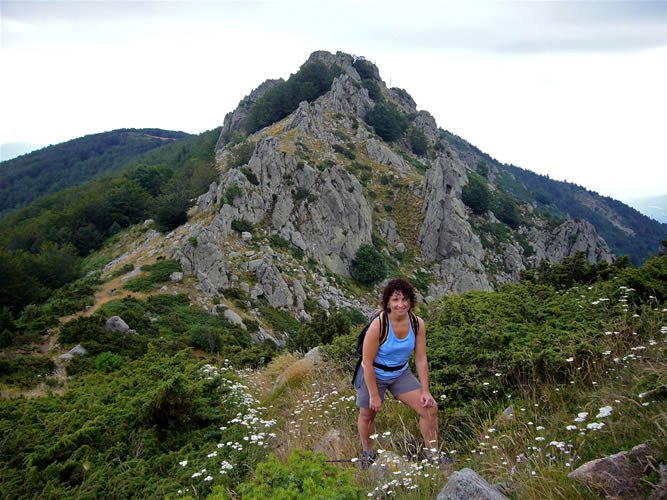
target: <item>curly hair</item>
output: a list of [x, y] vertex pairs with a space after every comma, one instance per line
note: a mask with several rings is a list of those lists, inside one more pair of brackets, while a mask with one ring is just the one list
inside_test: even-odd
[[389, 313], [389, 301], [394, 292], [398, 291], [399, 292], [410, 301], [410, 309], [414, 308], [416, 303], [415, 289], [411, 283], [404, 279], [398, 278], [389, 281], [385, 287], [382, 294], [381, 305], [383, 310]]

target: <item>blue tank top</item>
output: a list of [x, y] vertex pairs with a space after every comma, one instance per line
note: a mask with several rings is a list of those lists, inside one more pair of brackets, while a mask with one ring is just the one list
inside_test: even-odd
[[388, 319], [388, 335], [386, 341], [380, 346], [376, 357], [375, 362], [391, 367], [405, 365], [403, 369], [391, 372], [375, 367], [376, 378], [380, 380], [389, 380], [398, 377], [408, 369], [407, 363], [415, 346], [415, 334], [409, 321], [409, 331], [407, 336], [403, 339], [398, 339], [395, 334], [391, 323]]

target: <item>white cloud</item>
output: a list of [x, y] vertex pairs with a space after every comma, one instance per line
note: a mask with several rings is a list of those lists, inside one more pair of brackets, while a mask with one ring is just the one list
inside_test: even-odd
[[315, 50], [344, 51], [365, 56], [377, 63], [386, 82], [409, 90], [421, 108], [432, 112], [440, 126], [456, 133], [499, 160], [580, 184], [604, 194], [620, 198], [667, 193], [667, 172], [660, 147], [667, 103], [663, 96], [667, 83], [667, 2], [474, 2], [332, 1], [314, 2], [273, 0], [234, 2], [3, 2], [0, 96], [0, 142], [27, 141], [41, 143], [58, 142], [85, 134], [125, 127], [156, 127], [198, 132], [218, 126], [243, 97], [266, 78], [287, 77]]

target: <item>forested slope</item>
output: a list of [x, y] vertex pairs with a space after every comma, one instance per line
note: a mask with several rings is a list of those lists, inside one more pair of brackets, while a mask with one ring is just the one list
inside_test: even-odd
[[40, 196], [53, 193], [79, 185], [102, 174], [112, 172], [142, 154], [170, 143], [186, 138], [189, 134], [158, 129], [120, 129], [113, 131], [89, 135], [38, 150], [0, 164], [0, 216], [12, 210], [26, 206]]

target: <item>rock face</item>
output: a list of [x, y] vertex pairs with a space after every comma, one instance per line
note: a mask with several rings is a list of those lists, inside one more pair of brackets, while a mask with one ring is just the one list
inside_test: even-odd
[[446, 485], [437, 496], [437, 500], [502, 500], [507, 498], [495, 489], [474, 471], [468, 468], [454, 472], [450, 477]]
[[548, 260], [552, 262], [560, 262], [566, 257], [572, 256], [580, 251], [585, 253], [590, 264], [603, 260], [613, 262], [613, 255], [604, 241], [600, 239], [591, 223], [582, 220], [578, 221], [568, 220], [551, 231], [528, 230], [528, 235], [535, 251], [538, 260]]
[[470, 290], [492, 290], [482, 263], [485, 254], [480, 239], [473, 231], [466, 219], [466, 210], [461, 198], [462, 187], [467, 181], [464, 164], [441, 156], [426, 174], [422, 190], [424, 201], [424, 221], [419, 234], [418, 244], [425, 259], [433, 263], [434, 273], [437, 278], [436, 283], [429, 288], [429, 294], [437, 296], [447, 293], [460, 293]]

